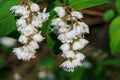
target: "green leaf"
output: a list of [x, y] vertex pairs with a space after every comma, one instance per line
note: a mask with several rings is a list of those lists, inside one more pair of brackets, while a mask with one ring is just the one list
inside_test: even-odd
[[65, 1], [69, 6], [70, 7], [71, 7], [78, 10], [87, 8], [95, 6], [106, 3], [110, 2], [107, 0], [65, 0]]
[[2, 0], [0, 0], [0, 8], [5, 4], [7, 0], [6, 1]]
[[115, 4], [117, 12], [120, 13], [120, 0], [116, 0]]
[[107, 59], [104, 61], [103, 62], [104, 65], [107, 65], [116, 66], [120, 65], [120, 59], [118, 58], [110, 58], [112, 59]]
[[57, 19], [57, 14], [52, 10], [57, 6], [61, 6], [61, 4], [57, 2], [56, 2], [52, 4], [48, 7], [48, 12], [49, 10], [51, 17], [50, 15], [49, 20], [44, 23], [42, 29], [41, 28], [42, 34], [44, 34], [46, 36], [46, 40], [48, 45], [52, 51], [56, 54], [58, 54], [60, 52], [59, 48], [60, 44], [61, 44], [59, 40], [57, 40], [57, 36], [50, 31], [52, 30], [50, 30], [52, 26], [51, 25], [51, 20], [55, 19], [56, 17]]
[[[19, 3], [18, 0], [4, 0], [4, 2], [3, 1], [0, 2], [0, 5], [2, 5], [2, 7], [0, 7], [0, 36], [4, 36], [9, 34], [16, 29], [16, 22], [13, 15], [10, 13], [10, 8], [14, 5], [18, 4]], [[3, 6], [3, 2], [4, 4]]]
[[[71, 80], [80, 80], [83, 76], [85, 72], [85, 69], [78, 67], [79, 68], [75, 69], [75, 71], [71, 73], [69, 73], [69, 74], [71, 78]], [[79, 75], [78, 76], [78, 74], [79, 74]]]
[[40, 61], [40, 65], [45, 68], [47, 67], [48, 68], [53, 68], [56, 62], [56, 60], [52, 57], [49, 56], [45, 58]]
[[118, 16], [118, 17], [114, 19], [110, 25], [109, 36], [110, 34], [110, 47], [112, 54], [114, 54], [120, 52], [120, 16]]
[[51, 26], [51, 20], [57, 17], [57, 15], [54, 11], [53, 9], [57, 6], [62, 4], [58, 2], [55, 2], [53, 3], [52, 4], [48, 6], [47, 11], [48, 12], [50, 13], [50, 16], [48, 20], [44, 23], [43, 22], [43, 27], [41, 29], [43, 35], [47, 35], [48, 31], [49, 33], [49, 29]]
[[104, 21], [106, 21], [106, 22], [111, 20], [114, 16], [115, 15], [114, 10], [110, 9], [111, 10], [107, 10], [104, 14], [103, 19], [104, 17]]

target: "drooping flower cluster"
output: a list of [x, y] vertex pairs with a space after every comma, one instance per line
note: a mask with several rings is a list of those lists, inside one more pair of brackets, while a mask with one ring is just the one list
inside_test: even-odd
[[41, 34], [41, 31], [39, 31], [42, 26], [42, 23], [46, 21], [48, 19], [49, 15], [49, 13], [45, 13], [46, 9], [43, 10], [43, 12], [40, 12], [40, 9], [38, 5], [28, 0], [25, 1], [23, 0], [24, 2], [21, 3], [23, 4], [14, 6], [10, 9], [11, 12], [15, 14], [15, 16], [19, 17], [19, 19], [17, 19], [16, 26], [17, 24], [17, 28], [18, 30], [21, 34], [18, 40], [19, 42], [23, 44], [23, 46], [16, 48], [15, 47], [13, 51], [19, 60], [20, 59], [21, 59], [25, 61], [29, 61], [30, 59], [35, 58], [36, 49], [40, 48], [39, 47], [39, 43], [44, 40], [44, 38]]
[[58, 34], [58, 39], [63, 43], [60, 47], [60, 50], [61, 48], [63, 54], [61, 55], [67, 60], [59, 66], [64, 69], [64, 70], [69, 72], [73, 72], [76, 67], [78, 66], [82, 66], [82, 63], [85, 57], [81, 52], [80, 54], [80, 50], [84, 48], [84, 47], [90, 42], [85, 39], [84, 40], [84, 35], [85, 33], [89, 33], [89, 30], [88, 25], [81, 21], [81, 20], [83, 17], [82, 13], [77, 11], [71, 10], [67, 7], [57, 7], [53, 10], [58, 14], [59, 17], [55, 19], [52, 20], [52, 24], [51, 25], [53, 26], [52, 31], [57, 34]]

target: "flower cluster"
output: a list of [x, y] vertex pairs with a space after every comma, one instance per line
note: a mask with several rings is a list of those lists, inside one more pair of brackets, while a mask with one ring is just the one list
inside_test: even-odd
[[84, 40], [84, 35], [85, 33], [89, 33], [89, 29], [87, 24], [86, 24], [81, 20], [83, 17], [82, 13], [77, 11], [72, 10], [67, 7], [57, 7], [53, 10], [58, 14], [58, 18], [52, 20], [52, 24], [50, 24], [54, 27], [51, 30], [58, 35], [58, 39], [63, 43], [60, 47], [61, 50], [63, 54], [61, 55], [67, 60], [59, 66], [64, 69], [64, 70], [69, 72], [73, 72], [76, 67], [78, 66], [82, 66], [82, 63], [85, 57], [81, 52], [80, 54], [80, 50], [84, 48], [84, 47], [90, 42], [85, 39]]
[[44, 12], [40, 12], [40, 7], [36, 4], [28, 0], [23, 2], [21, 3], [23, 4], [14, 6], [10, 9], [11, 12], [15, 14], [15, 16], [19, 17], [19, 19], [17, 19], [16, 26], [17, 24], [17, 28], [18, 30], [21, 34], [18, 40], [19, 42], [23, 44], [23, 46], [16, 48], [15, 47], [13, 51], [19, 60], [20, 59], [21, 59], [25, 61], [29, 61], [30, 59], [35, 58], [36, 49], [40, 48], [39, 47], [39, 43], [44, 40], [44, 38], [41, 34], [41, 31], [39, 31], [42, 26], [42, 23], [46, 21], [48, 19], [49, 15], [49, 13], [45, 13], [46, 9], [46, 8], [42, 11]]

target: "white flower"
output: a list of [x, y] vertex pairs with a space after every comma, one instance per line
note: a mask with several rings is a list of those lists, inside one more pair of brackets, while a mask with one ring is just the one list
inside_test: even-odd
[[43, 41], [45, 39], [41, 34], [41, 32], [34, 34], [32, 38], [33, 38], [34, 41], [39, 42]]
[[16, 16], [22, 16], [23, 18], [27, 18], [29, 16], [29, 12], [27, 10], [24, 6], [18, 6], [20, 5], [16, 6], [13, 6], [10, 10], [13, 14], [14, 12]]
[[[15, 48], [13, 51], [19, 60], [20, 59], [21, 59], [25, 61], [29, 61], [30, 59], [35, 58], [36, 49], [40, 48], [39, 47], [38, 41], [39, 42], [40, 42], [44, 40], [44, 38], [41, 34], [41, 32], [39, 32], [39, 30], [42, 26], [43, 22], [44, 22], [49, 19], [47, 18], [50, 16], [49, 13], [45, 13], [46, 11], [46, 7], [43, 11], [43, 12], [38, 11], [40, 10], [39, 4], [38, 6], [37, 4], [30, 1], [30, 2], [27, 3], [29, 4], [23, 3], [19, 4], [21, 5], [14, 6], [9, 10], [17, 16], [20, 17], [17, 21], [16, 23], [17, 27], [18, 30], [21, 34], [18, 41], [22, 43], [23, 45], [23, 46], [19, 48]], [[31, 12], [31, 16], [30, 14]]]
[[62, 67], [65, 71], [72, 72], [74, 71], [74, 65], [71, 64], [73, 63], [69, 60], [66, 61], [59, 66]]
[[77, 58], [72, 60], [72, 65], [75, 67], [73, 68], [80, 66], [82, 66], [82, 62], [78, 59]]
[[65, 34], [60, 34], [58, 37], [59, 40], [63, 43], [68, 42], [66, 43], [72, 42], [72, 40], [67, 38]]
[[45, 23], [46, 19], [47, 21], [50, 15], [49, 13], [44, 13], [46, 12], [46, 8], [44, 8], [42, 13], [38, 13], [38, 15], [41, 19], [43, 23], [44, 21]]
[[62, 67], [65, 71], [69, 72], [73, 72], [76, 67], [81, 66], [82, 66], [82, 61], [81, 63], [78, 59], [74, 59], [72, 60], [68, 60], [61, 64], [60, 67]]
[[73, 34], [78, 35], [83, 33], [83, 28], [81, 26], [74, 24], [73, 30], [75, 33]]
[[81, 61], [83, 61], [85, 59], [85, 55], [81, 54], [83, 53], [78, 53], [75, 55], [76, 59], [77, 59]]
[[29, 25], [23, 28], [22, 28], [20, 32], [22, 33], [20, 34], [23, 34], [27, 36], [29, 36], [35, 33], [36, 32], [38, 31], [30, 24]]
[[33, 12], [37, 12], [41, 9], [39, 7], [36, 3], [32, 3], [30, 6], [31, 11]]
[[36, 50], [30, 45], [25, 45], [27, 46], [22, 46], [22, 49], [29, 52], [34, 53], [36, 53]]
[[70, 44], [68, 43], [66, 43], [62, 45], [61, 44], [60, 49], [63, 51], [68, 51], [70, 48]]
[[66, 58], [75, 58], [75, 53], [71, 50], [67, 51], [63, 51], [63, 55], [62, 56]]
[[47, 19], [48, 21], [49, 15], [50, 17], [49, 13], [42, 13], [42, 20], [44, 23]]
[[58, 23], [58, 26], [62, 27], [66, 27], [67, 26], [65, 22], [61, 21]]
[[22, 35], [20, 36], [18, 41], [24, 44], [28, 43], [28, 37], [24, 35]]
[[81, 46], [84, 46], [81, 48], [83, 48], [90, 42], [87, 40], [82, 38], [82, 39], [79, 40]]
[[70, 13], [66, 14], [66, 7], [57, 7], [53, 10], [58, 14], [58, 18], [54, 19], [53, 18], [51, 25], [54, 27], [50, 30], [59, 36], [56, 38], [58, 39], [63, 43], [60, 47], [60, 51], [61, 50], [63, 54], [61, 56], [65, 58], [66, 59], [68, 59], [65, 62], [60, 65], [64, 70], [69, 72], [73, 72], [76, 67], [81, 66], [83, 65], [83, 61], [85, 57], [82, 53], [78, 52], [82, 49], [88, 44], [88, 41], [86, 39], [82, 39], [84, 38], [84, 33], [89, 33], [89, 30], [88, 25], [83, 22], [80, 22], [80, 21], [83, 17], [82, 13], [77, 11], [70, 10]]
[[65, 35], [66, 34], [60, 34], [59, 36], [58, 34], [58, 38], [62, 43], [63, 41], [63, 43], [67, 41], [67, 39]]
[[57, 16], [61, 17], [65, 16], [66, 13], [64, 8], [62, 7], [57, 7], [53, 10], [59, 15]]
[[83, 33], [89, 33], [89, 29], [88, 25], [83, 22], [79, 22], [80, 27], [82, 27], [82, 29]]
[[29, 61], [30, 59], [35, 58], [35, 57], [34, 53], [29, 52], [25, 51], [21, 48], [14, 48], [13, 51], [19, 60], [20, 59], [21, 59], [25, 61]]
[[61, 26], [62, 27], [66, 26], [66, 23], [61, 20], [63, 19], [59, 18], [54, 19], [52, 20], [52, 24], [50, 25], [57, 26]]
[[52, 28], [51, 27], [51, 32], [56, 33], [54, 34], [58, 34], [59, 26], [57, 26]]
[[74, 24], [73, 26], [73, 30], [74, 30], [76, 35], [82, 34], [85, 33], [89, 33], [89, 29], [88, 25], [83, 22], [78, 22], [78, 24]]
[[66, 37], [69, 39], [77, 39], [76, 32], [75, 30], [72, 30], [66, 33]]
[[79, 41], [77, 41], [73, 43], [72, 48], [73, 50], [77, 50], [81, 49], [81, 45], [80, 45]]
[[81, 39], [78, 41], [74, 42], [72, 46], [73, 50], [79, 50], [85, 47], [89, 42], [85, 39]]
[[80, 19], [84, 17], [83, 16], [82, 13], [77, 11], [73, 11], [71, 14], [75, 20], [75, 18], [76, 18]]
[[60, 27], [58, 33], [61, 33], [59, 34], [67, 32], [70, 30], [68, 28], [64, 27]]
[[42, 21], [37, 17], [39, 16], [34, 16], [31, 24], [35, 27], [38, 28], [40, 27], [41, 29], [42, 25]]
[[26, 27], [27, 23], [26, 25], [26, 20], [23, 18], [19, 18], [21, 19], [18, 19], [16, 23], [18, 28], [21, 27]]
[[29, 46], [30, 46], [34, 49], [38, 49], [39, 48], [39, 44], [35, 41], [31, 41], [29, 44]]
[[29, 53], [35, 53], [37, 51], [29, 45], [24, 46], [26, 45], [22, 46], [21, 49], [25, 52], [29, 52], [27, 53], [31, 52]]

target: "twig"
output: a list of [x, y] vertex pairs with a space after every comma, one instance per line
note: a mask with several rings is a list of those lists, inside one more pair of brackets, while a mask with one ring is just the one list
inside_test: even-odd
[[87, 10], [78, 10], [84, 14], [92, 16], [97, 16], [102, 17], [103, 15], [103, 13], [97, 11]]

